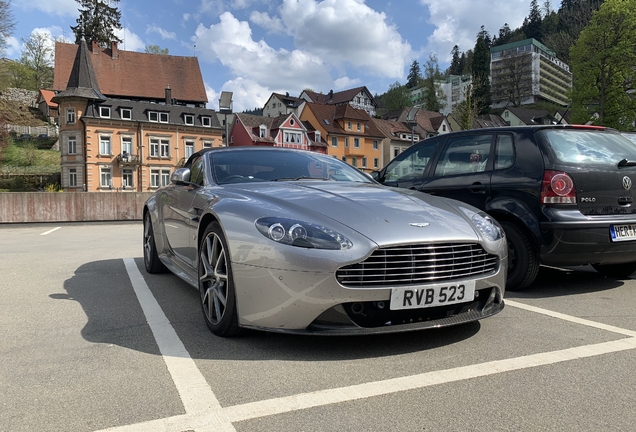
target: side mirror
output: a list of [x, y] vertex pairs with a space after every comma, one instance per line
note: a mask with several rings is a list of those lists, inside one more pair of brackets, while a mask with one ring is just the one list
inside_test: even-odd
[[378, 182], [380, 182], [380, 171], [375, 170], [369, 173], [368, 174], [372, 179]]
[[171, 176], [171, 182], [175, 184], [185, 183], [189, 183], [190, 182], [190, 178], [191, 172], [189, 168], [180, 168], [176, 170], [175, 170]]

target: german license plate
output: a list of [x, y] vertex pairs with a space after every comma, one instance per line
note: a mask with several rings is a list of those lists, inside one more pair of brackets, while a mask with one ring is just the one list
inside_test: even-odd
[[628, 224], [624, 225], [610, 225], [611, 240], [615, 242], [622, 241], [636, 240], [636, 225], [632, 224]]
[[422, 308], [447, 305], [451, 304], [469, 302], [474, 299], [475, 287], [475, 281], [468, 281], [459, 283], [451, 283], [428, 285], [420, 287], [404, 288], [393, 288], [391, 294], [390, 309], [393, 310]]

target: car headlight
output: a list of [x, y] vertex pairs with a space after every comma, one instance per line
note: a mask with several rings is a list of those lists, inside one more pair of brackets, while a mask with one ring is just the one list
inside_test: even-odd
[[496, 241], [504, 237], [504, 231], [500, 224], [493, 218], [484, 212], [476, 212], [467, 208], [461, 207], [462, 211], [469, 216], [471, 220], [480, 233], [488, 240], [492, 241]]
[[353, 245], [351, 241], [341, 234], [321, 225], [290, 219], [275, 217], [267, 217], [256, 220], [255, 224], [258, 230], [266, 237], [279, 243], [295, 246], [307, 248], [328, 249], [333, 250], [350, 249]]

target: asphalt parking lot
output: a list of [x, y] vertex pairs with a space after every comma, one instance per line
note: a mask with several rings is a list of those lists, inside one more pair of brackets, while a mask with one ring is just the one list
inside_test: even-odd
[[305, 337], [253, 332], [231, 340], [214, 337], [207, 329], [201, 315], [197, 292], [173, 275], [147, 275], [142, 264], [142, 222], [0, 226], [0, 330], [0, 431], [503, 431], [631, 431], [636, 426], [636, 280], [606, 279], [587, 267], [568, 269], [543, 268], [535, 285], [525, 293], [507, 293], [504, 312], [480, 322], [449, 328], [400, 334], [357, 337]]

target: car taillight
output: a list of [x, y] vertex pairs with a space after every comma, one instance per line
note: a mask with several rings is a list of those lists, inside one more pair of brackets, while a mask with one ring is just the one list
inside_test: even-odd
[[565, 172], [546, 170], [543, 178], [541, 194], [541, 202], [544, 204], [576, 204], [576, 192], [572, 178]]

